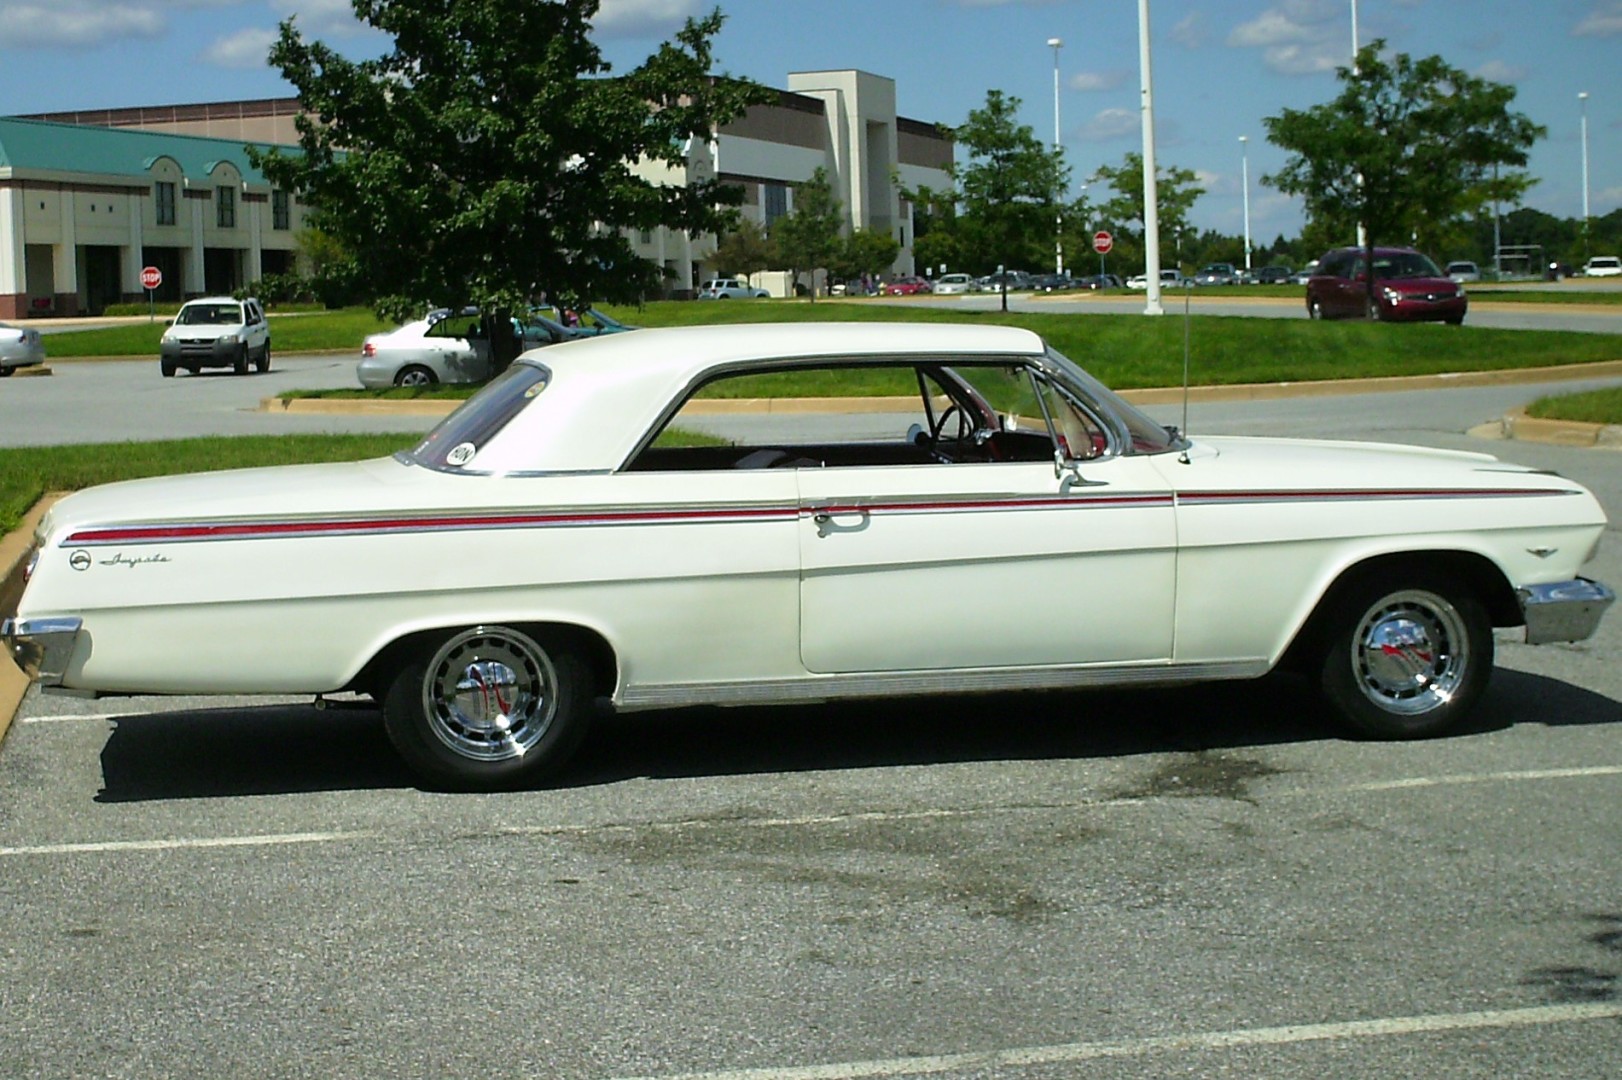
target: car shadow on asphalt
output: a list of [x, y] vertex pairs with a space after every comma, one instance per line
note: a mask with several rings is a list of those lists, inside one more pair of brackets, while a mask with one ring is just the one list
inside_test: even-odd
[[[1301, 678], [1278, 674], [1261, 680], [1172, 689], [983, 695], [764, 708], [697, 708], [601, 717], [580, 753], [550, 787], [608, 786], [631, 779], [662, 779], [1004, 761], [1086, 759], [1248, 748], [1347, 738]], [[134, 714], [118, 718], [102, 752], [103, 788], [96, 801], [118, 802], [417, 787], [418, 783], [389, 746], [377, 710], [276, 706]], [[1622, 705], [1610, 698], [1546, 677], [1500, 669], [1472, 718], [1454, 737], [1486, 734], [1520, 725], [1567, 726], [1622, 723]]]

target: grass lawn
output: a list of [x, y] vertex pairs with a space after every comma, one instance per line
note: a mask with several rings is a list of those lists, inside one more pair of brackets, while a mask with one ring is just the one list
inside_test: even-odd
[[1622, 387], [1565, 395], [1559, 395], [1541, 398], [1527, 407], [1527, 414], [1536, 418], [1616, 425], [1622, 425]]

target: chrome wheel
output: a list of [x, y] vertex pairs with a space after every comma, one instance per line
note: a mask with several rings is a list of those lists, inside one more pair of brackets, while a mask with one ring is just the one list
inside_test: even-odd
[[435, 377], [427, 368], [414, 365], [401, 370], [394, 380], [396, 386], [409, 387], [429, 386], [435, 383]]
[[1421, 589], [1394, 593], [1368, 609], [1353, 636], [1353, 663], [1360, 690], [1377, 708], [1406, 717], [1426, 713], [1449, 703], [1457, 693], [1470, 662], [1468, 638], [1461, 615], [1446, 599]]
[[521, 758], [545, 736], [557, 712], [558, 674], [546, 652], [526, 635], [504, 627], [478, 627], [456, 635], [443, 644], [428, 663], [422, 686], [422, 710], [432, 734], [455, 754], [475, 761], [490, 762]]
[[1330, 703], [1349, 726], [1367, 735], [1386, 738], [1415, 738], [1439, 734], [1468, 714], [1487, 686], [1493, 665], [1494, 644], [1491, 621], [1479, 596], [1456, 581], [1438, 574], [1415, 573], [1407, 582], [1379, 585], [1372, 581], [1351, 589], [1325, 614], [1332, 629], [1323, 658], [1322, 687]]

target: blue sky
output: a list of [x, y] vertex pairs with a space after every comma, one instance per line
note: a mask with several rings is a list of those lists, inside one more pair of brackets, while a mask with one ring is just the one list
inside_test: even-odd
[[[1132, 0], [719, 0], [728, 20], [717, 44], [719, 69], [781, 87], [790, 71], [854, 67], [896, 79], [900, 113], [918, 120], [958, 125], [993, 87], [1023, 100], [1022, 119], [1045, 141], [1054, 128], [1054, 52], [1045, 42], [1059, 36], [1060, 114], [1064, 147], [1078, 185], [1101, 164], [1115, 164], [1140, 144], [1137, 3]], [[1195, 170], [1207, 191], [1192, 212], [1195, 225], [1235, 234], [1242, 230], [1241, 171], [1248, 153], [1252, 231], [1258, 243], [1300, 229], [1299, 205], [1258, 182], [1284, 159], [1266, 140], [1261, 120], [1285, 107], [1311, 107], [1335, 96], [1334, 68], [1351, 58], [1353, 0], [1150, 0], [1159, 161]], [[380, 39], [357, 26], [345, 0], [0, 0], [0, 114], [282, 96], [291, 90], [263, 61], [279, 20], [294, 15], [304, 32], [356, 57], [380, 51]], [[1563, 217], [1582, 214], [1580, 91], [1587, 91], [1590, 208], [1596, 217], [1622, 206], [1622, 0], [1356, 0], [1360, 40], [1384, 37], [1393, 51], [1440, 55], [1455, 66], [1517, 87], [1516, 107], [1549, 130], [1534, 150], [1530, 170], [1540, 179], [1526, 203]], [[686, 17], [709, 10], [717, 0], [604, 0], [597, 25], [605, 54], [620, 70], [637, 64]]]

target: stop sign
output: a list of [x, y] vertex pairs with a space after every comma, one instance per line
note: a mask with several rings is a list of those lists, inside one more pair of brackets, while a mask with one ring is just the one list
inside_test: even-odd
[[163, 278], [161, 270], [155, 266], [146, 266], [141, 270], [140, 279], [141, 285], [148, 290], [155, 289], [162, 284]]
[[1103, 255], [1108, 253], [1112, 249], [1113, 241], [1111, 234], [1107, 231], [1100, 230], [1094, 234], [1093, 241], [1093, 247], [1096, 253]]

